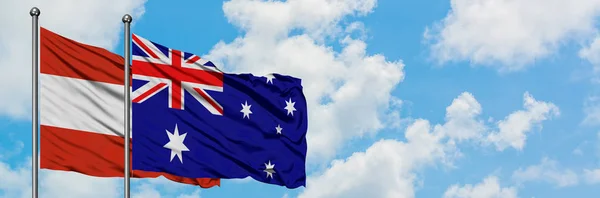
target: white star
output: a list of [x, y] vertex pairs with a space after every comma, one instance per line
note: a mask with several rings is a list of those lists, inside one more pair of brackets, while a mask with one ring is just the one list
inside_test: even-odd
[[281, 133], [283, 129], [283, 127], [282, 129], [278, 123], [278, 127], [277, 125], [276, 130], [277, 134], [283, 134]]
[[248, 105], [247, 102], [247, 100], [244, 104], [240, 104], [242, 105], [242, 109], [243, 110], [239, 111], [243, 113], [243, 118], [246, 118], [246, 116], [249, 120], [249, 115], [253, 113], [252, 112], [251, 109], [250, 111], [251, 105]]
[[269, 74], [265, 76], [267, 79], [266, 83], [269, 84], [267, 83], [273, 84], [273, 79], [275, 79], [274, 75], [273, 74]]
[[294, 108], [295, 102], [292, 102], [290, 97], [289, 101], [285, 101], [286, 103], [286, 107], [284, 109], [288, 110], [287, 111], [288, 116], [290, 113], [293, 117], [293, 111], [296, 111], [295, 106]]
[[177, 125], [176, 124], [175, 129], [173, 134], [167, 130], [166, 130], [169, 140], [169, 142], [163, 146], [163, 147], [171, 150], [171, 154], [170, 161], [172, 162], [173, 158], [176, 156], [178, 157], [181, 163], [183, 163], [182, 160], [182, 151], [189, 151], [189, 150], [183, 142], [184, 141], [187, 134], [188, 133], [185, 133], [181, 135], [179, 135], [179, 133]]
[[267, 173], [267, 178], [271, 177], [272, 179], [273, 177], [273, 173], [277, 173], [274, 170], [274, 168], [275, 164], [271, 164], [270, 160], [267, 165], [267, 163], [265, 163], [265, 167], [266, 167], [264, 171], [265, 172]]

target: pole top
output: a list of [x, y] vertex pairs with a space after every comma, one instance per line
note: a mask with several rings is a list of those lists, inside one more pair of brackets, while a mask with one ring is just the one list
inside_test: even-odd
[[122, 19], [123, 23], [131, 23], [132, 19], [132, 18], [129, 14], [125, 14]]
[[34, 8], [31, 8], [30, 12], [29, 12], [32, 17], [35, 16], [39, 16], [40, 14], [40, 10], [36, 7], [32, 7]]

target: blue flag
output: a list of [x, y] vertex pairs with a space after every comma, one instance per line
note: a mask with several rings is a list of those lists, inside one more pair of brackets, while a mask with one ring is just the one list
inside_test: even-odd
[[307, 145], [306, 139], [307, 127], [307, 106], [300, 79], [288, 76], [276, 74], [260, 77], [249, 74], [230, 74], [221, 72], [210, 61], [206, 61], [195, 55], [164, 47], [134, 34], [132, 49], [132, 149], [132, 169], [137, 170], [163, 172], [189, 178], [240, 178], [251, 177], [257, 181], [294, 188], [305, 186], [306, 180], [305, 165]]

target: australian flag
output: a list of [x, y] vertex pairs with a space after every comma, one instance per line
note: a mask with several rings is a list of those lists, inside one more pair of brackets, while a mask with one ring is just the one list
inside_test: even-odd
[[134, 34], [132, 38], [132, 166], [134, 170], [161, 172], [189, 178], [243, 178], [250, 177], [261, 182], [295, 188], [306, 185], [305, 163], [307, 146], [306, 138], [307, 128], [307, 106], [300, 79], [294, 77], [276, 74], [261, 77], [250, 74], [235, 74], [223, 73], [211, 62], [192, 54], [165, 47]]

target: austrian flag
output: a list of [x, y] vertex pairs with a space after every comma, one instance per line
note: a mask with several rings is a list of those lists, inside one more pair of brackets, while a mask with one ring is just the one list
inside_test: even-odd
[[179, 109], [183, 110], [185, 101], [183, 96], [185, 92], [189, 93], [209, 111], [215, 115], [223, 115], [223, 107], [208, 94], [206, 90], [222, 92], [223, 88], [223, 73], [216, 68], [212, 62], [203, 60], [199, 56], [177, 50], [167, 48], [147, 40], [137, 35], [133, 34], [132, 57], [134, 68], [132, 69], [133, 79], [148, 81], [143, 85], [132, 92], [132, 103], [141, 103], [154, 96], [162, 90], [167, 89], [169, 93], [168, 104], [169, 108]]

